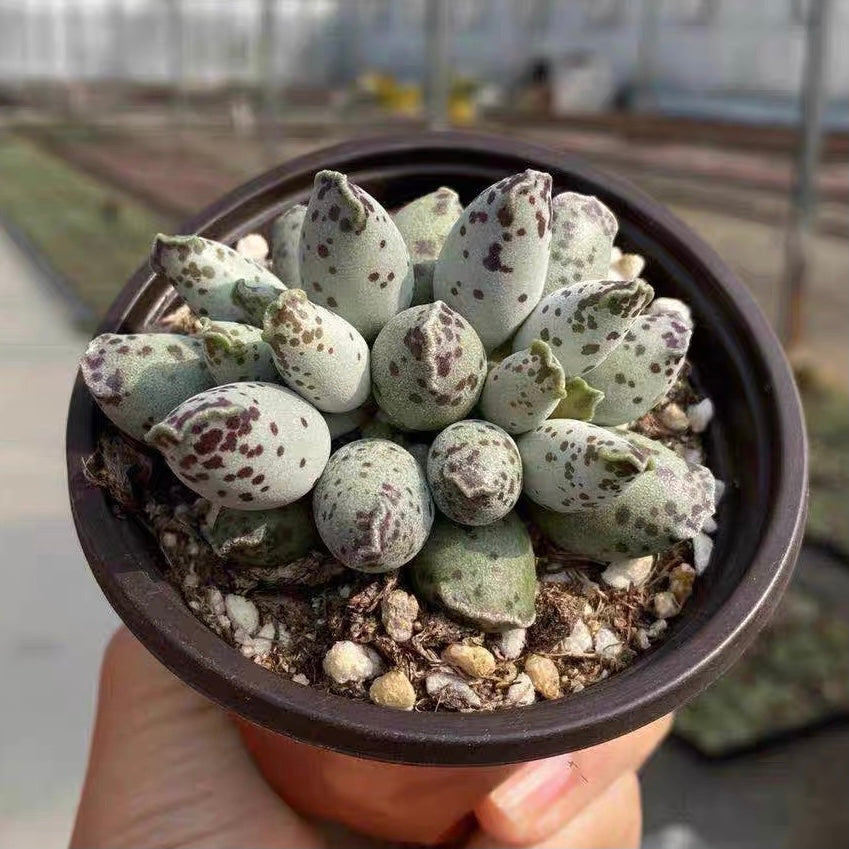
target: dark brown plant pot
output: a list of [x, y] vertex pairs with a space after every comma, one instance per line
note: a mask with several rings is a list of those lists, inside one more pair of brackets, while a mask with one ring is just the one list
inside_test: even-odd
[[[565, 699], [501, 712], [476, 714], [400, 712], [354, 701], [289, 682], [244, 658], [194, 617], [162, 572], [162, 557], [152, 537], [134, 520], [116, 518], [105, 492], [86, 483], [82, 461], [94, 451], [104, 419], [78, 376], [69, 407], [67, 454], [71, 506], [81, 544], [96, 579], [120, 617], [148, 649], [185, 682], [244, 719], [303, 741], [367, 758], [406, 763], [488, 765], [535, 759], [588, 747], [644, 725], [686, 702], [723, 673], [752, 641], [775, 608], [792, 573], [803, 533], [807, 499], [807, 446], [799, 399], [781, 347], [751, 295], [718, 256], [668, 211], [624, 181], [598, 172], [568, 155], [514, 139], [467, 133], [416, 134], [350, 142], [293, 160], [233, 191], [180, 228], [229, 243], [252, 231], [268, 232], [271, 220], [291, 203], [308, 198], [315, 171], [325, 167], [345, 172], [390, 209], [445, 184], [458, 189], [464, 202], [501, 177], [531, 167], [552, 173], [555, 189], [595, 194], [614, 211], [620, 221], [620, 245], [648, 257], [647, 275], [659, 294], [681, 298], [691, 305], [697, 325], [690, 354], [701, 386], [716, 404], [716, 417], [707, 437], [708, 463], [728, 487], [720, 508], [712, 562], [667, 639], [624, 671]], [[126, 284], [99, 330], [131, 333], [164, 313], [175, 301], [174, 291], [143, 264]]]

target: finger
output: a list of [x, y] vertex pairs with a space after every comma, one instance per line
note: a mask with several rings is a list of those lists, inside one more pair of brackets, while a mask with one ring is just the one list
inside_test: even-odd
[[[587, 805], [565, 826], [541, 842], [534, 844], [533, 849], [623, 849], [638, 849], [641, 841], [642, 818], [639, 781], [635, 772], [627, 772], [611, 784], [596, 798]], [[467, 845], [468, 849], [500, 849], [491, 836], [480, 830]], [[504, 848], [510, 844], [501, 844]]]
[[71, 843], [71, 847], [174, 846], [281, 846], [318, 847], [320, 843], [312, 831], [272, 793], [245, 752], [237, 732], [221, 710], [184, 685], [154, 659], [124, 628], [113, 637], [103, 661], [96, 719], [88, 769]]
[[627, 735], [573, 754], [527, 764], [478, 803], [474, 810], [483, 830], [495, 839], [510, 845], [528, 845], [541, 842], [562, 828], [624, 773], [637, 770], [665, 737], [671, 726], [671, 717], [668, 716]]

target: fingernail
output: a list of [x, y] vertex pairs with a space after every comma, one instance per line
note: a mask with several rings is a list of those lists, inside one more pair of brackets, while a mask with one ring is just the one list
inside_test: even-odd
[[490, 793], [489, 801], [507, 817], [514, 820], [531, 816], [548, 808], [550, 804], [574, 782], [571, 754], [530, 763], [525, 765]]

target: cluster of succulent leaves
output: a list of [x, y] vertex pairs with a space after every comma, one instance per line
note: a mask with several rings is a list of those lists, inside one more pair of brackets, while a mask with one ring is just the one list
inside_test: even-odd
[[202, 236], [156, 236], [151, 267], [171, 283], [202, 322], [198, 335], [161, 333], [105, 334], [93, 339], [82, 361], [83, 378], [103, 412], [126, 434], [155, 446], [182, 483], [220, 508], [209, 535], [215, 551], [235, 564], [272, 565], [301, 556], [321, 542], [347, 567], [371, 573], [407, 567], [419, 596], [489, 631], [528, 625], [534, 620], [535, 560], [526, 518], [555, 543], [578, 555], [605, 561], [649, 554], [699, 534], [716, 507], [711, 471], [686, 462], [671, 450], [619, 427], [644, 415], [669, 391], [683, 365], [692, 329], [689, 310], [677, 300], [657, 299], [645, 279], [622, 280], [608, 271], [618, 221], [599, 199], [569, 192], [553, 195], [550, 175], [529, 170], [494, 183], [464, 208], [456, 192], [445, 187], [412, 201], [392, 215], [342, 173], [318, 172], [309, 202], [288, 208], [272, 225], [270, 262], [258, 262]]

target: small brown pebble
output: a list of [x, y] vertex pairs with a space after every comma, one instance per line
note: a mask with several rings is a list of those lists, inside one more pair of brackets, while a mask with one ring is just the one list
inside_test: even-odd
[[536, 691], [546, 699], [557, 699], [561, 694], [559, 674], [556, 664], [549, 658], [535, 654], [530, 654], [525, 661], [525, 672], [531, 680]]
[[451, 644], [442, 653], [442, 657], [445, 661], [469, 676], [475, 678], [484, 678], [493, 674], [496, 664], [494, 656], [484, 647], [471, 645]]
[[696, 570], [690, 565], [686, 563], [681, 563], [672, 570], [669, 577], [669, 590], [674, 596], [679, 605], [683, 605], [692, 593], [693, 586], [696, 576]]
[[660, 619], [664, 620], [675, 616], [679, 611], [679, 606], [672, 592], [664, 591], [654, 595], [652, 602], [655, 615]]
[[404, 673], [396, 669], [388, 672], [375, 679], [369, 689], [369, 695], [372, 702], [386, 707], [404, 710], [412, 710], [416, 699], [414, 688]]

